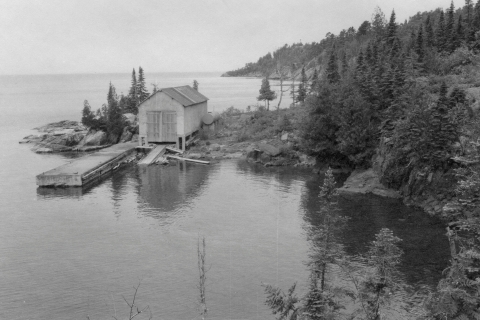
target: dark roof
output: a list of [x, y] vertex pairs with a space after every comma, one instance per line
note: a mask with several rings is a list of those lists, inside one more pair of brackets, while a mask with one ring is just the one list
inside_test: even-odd
[[181, 104], [186, 107], [204, 102], [209, 99], [188, 85], [185, 86], [166, 88], [160, 90], [157, 92], [163, 92]]

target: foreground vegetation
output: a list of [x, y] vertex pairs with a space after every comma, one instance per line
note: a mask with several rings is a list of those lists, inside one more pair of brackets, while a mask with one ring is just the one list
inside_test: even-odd
[[[319, 196], [321, 203], [318, 214], [323, 221], [318, 228], [311, 230], [310, 235], [316, 244], [315, 251], [311, 253], [308, 265], [311, 273], [308, 287], [304, 296], [299, 298], [295, 293], [296, 283], [286, 293], [279, 288], [271, 285], [264, 285], [266, 296], [266, 303], [278, 319], [361, 319], [376, 320], [393, 318], [400, 319], [480, 319], [480, 269], [479, 224], [459, 215], [454, 228], [449, 228], [448, 236], [452, 244], [452, 260], [437, 288], [427, 293], [416, 292], [400, 281], [398, 268], [403, 252], [397, 245], [401, 240], [393, 234], [391, 230], [385, 228], [379, 231], [365, 255], [353, 257], [347, 255], [339, 238], [347, 222], [347, 218], [339, 215], [336, 199], [337, 193], [331, 168], [326, 174]], [[459, 193], [478, 192], [480, 184], [478, 180], [474, 183], [463, 183], [459, 185]]]

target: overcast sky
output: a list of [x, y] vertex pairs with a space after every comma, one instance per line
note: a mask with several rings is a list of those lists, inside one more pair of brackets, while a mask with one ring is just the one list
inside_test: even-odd
[[[388, 19], [392, 10], [396, 12], [397, 22], [401, 22], [418, 12], [432, 10], [438, 7], [447, 8], [451, 0], [243, 0], [121, 0], [117, 1], [103, 0], [0, 0], [1, 41], [0, 46], [0, 74], [102, 73], [130, 72], [133, 67], [141, 66], [148, 72], [225, 71], [238, 68], [287, 43], [321, 41], [327, 32], [336, 33], [353, 25], [357, 29], [363, 20], [370, 20], [375, 7], [379, 5]], [[456, 7], [462, 6], [465, 0], [453, 0]]]

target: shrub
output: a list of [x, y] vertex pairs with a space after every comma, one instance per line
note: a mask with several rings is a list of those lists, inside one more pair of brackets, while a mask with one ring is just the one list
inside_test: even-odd
[[210, 133], [209, 131], [202, 128], [202, 129], [199, 130], [198, 135], [197, 135], [200, 140], [209, 140], [210, 138]]
[[238, 109], [233, 106], [231, 106], [222, 112], [222, 116], [228, 117], [241, 114], [242, 112], [243, 114], [242, 110]]
[[242, 142], [247, 141], [251, 139], [251, 137], [244, 129], [237, 137], [237, 142]]

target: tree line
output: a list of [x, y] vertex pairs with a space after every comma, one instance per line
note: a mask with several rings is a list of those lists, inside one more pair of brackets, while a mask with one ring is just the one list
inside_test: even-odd
[[[89, 103], [86, 99], [83, 106], [81, 122], [90, 129], [97, 130], [101, 130], [107, 133], [110, 143], [117, 143], [126, 125], [124, 114], [129, 113], [138, 114], [138, 105], [150, 95], [146, 87], [146, 82], [143, 69], [139, 66], [138, 73], [138, 79], [134, 68], [132, 74], [131, 86], [128, 95], [122, 95], [118, 96], [114, 85], [110, 82], [107, 97], [107, 103], [102, 105], [102, 107], [93, 112]], [[154, 93], [156, 90], [156, 86], [154, 86]]]

